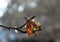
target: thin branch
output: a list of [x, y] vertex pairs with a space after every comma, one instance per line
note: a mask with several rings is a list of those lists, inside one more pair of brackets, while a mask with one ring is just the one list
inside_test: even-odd
[[0, 25], [0, 27], [2, 27], [8, 29], [10, 31], [12, 29], [20, 31], [22, 33], [26, 33], [26, 31], [23, 31], [17, 28], [8, 27], [6, 26]]
[[10, 31], [12, 29], [20, 31], [22, 33], [26, 33], [26, 31], [19, 30], [26, 25], [26, 23], [27, 23], [34, 18], [36, 17], [34, 16], [29, 19], [29, 20], [21, 26], [17, 28], [9, 27], [1, 25], [0, 26], [1, 27], [8, 29]]

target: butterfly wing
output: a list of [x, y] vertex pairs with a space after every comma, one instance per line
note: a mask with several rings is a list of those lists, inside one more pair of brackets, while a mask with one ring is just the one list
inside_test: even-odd
[[33, 33], [32, 32], [32, 26], [30, 22], [29, 21], [26, 25], [26, 30], [29, 37], [31, 37]]

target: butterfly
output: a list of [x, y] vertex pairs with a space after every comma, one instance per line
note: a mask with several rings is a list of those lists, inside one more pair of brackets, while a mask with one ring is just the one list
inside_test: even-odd
[[[26, 30], [28, 36], [30, 37], [34, 34], [35, 34], [36, 31], [40, 31], [41, 29], [41, 24], [34, 19], [30, 20], [29, 22], [27, 22], [25, 26]], [[29, 17], [25, 17], [25, 21], [28, 21], [30, 18]]]

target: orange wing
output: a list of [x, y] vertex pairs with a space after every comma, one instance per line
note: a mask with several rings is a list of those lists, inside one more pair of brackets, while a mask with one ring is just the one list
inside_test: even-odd
[[31, 37], [33, 33], [32, 32], [32, 26], [30, 22], [29, 21], [26, 25], [26, 30], [29, 37]]

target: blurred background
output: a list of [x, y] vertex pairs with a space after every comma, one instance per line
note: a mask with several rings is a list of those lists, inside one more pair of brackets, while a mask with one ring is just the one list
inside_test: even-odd
[[60, 19], [59, 21], [60, 17], [60, 7], [59, 3], [60, 5], [60, 0], [0, 0], [0, 25], [8, 26], [13, 27], [18, 27], [24, 24], [25, 22], [24, 17], [28, 16], [28, 17], [32, 16], [36, 16], [35, 20], [39, 21], [40, 22], [42, 27], [41, 26], [42, 30], [37, 32], [36, 31], [37, 37], [35, 38], [30, 38], [25, 34], [22, 33], [15, 30], [12, 30], [10, 31], [1, 27], [0, 28], [0, 42], [60, 42]]

